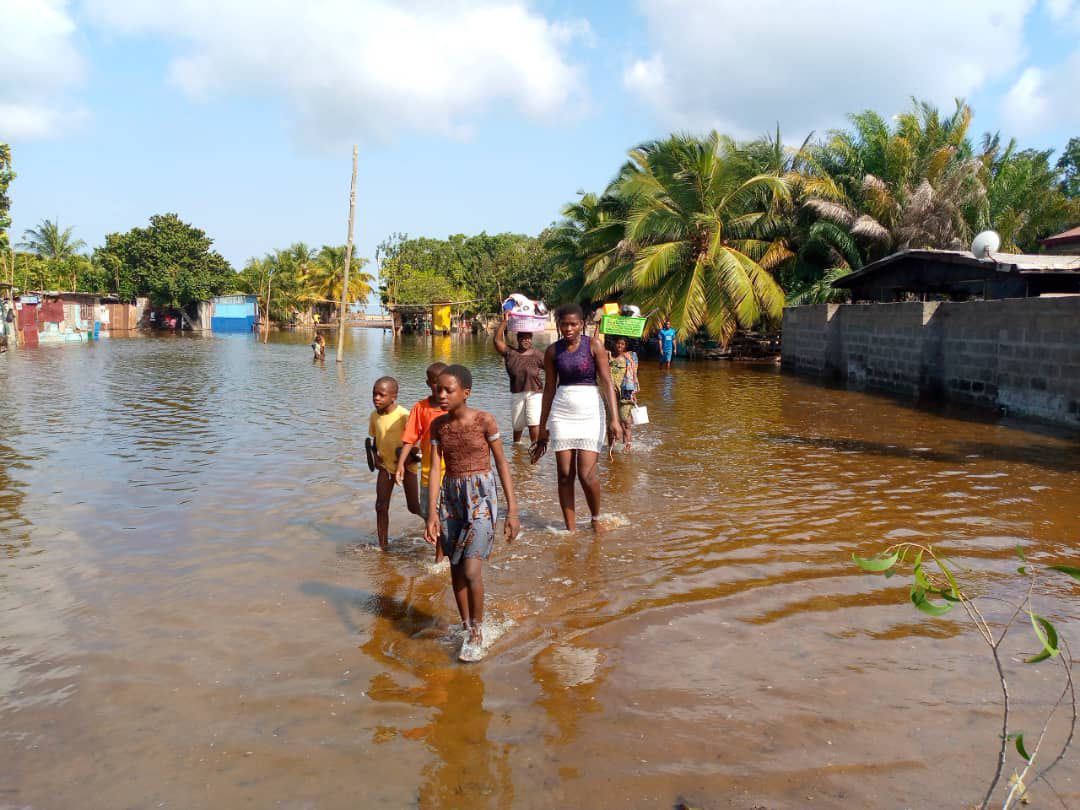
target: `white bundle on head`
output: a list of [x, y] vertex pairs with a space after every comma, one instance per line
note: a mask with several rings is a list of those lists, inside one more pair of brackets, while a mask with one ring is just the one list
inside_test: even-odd
[[534, 303], [528, 298], [521, 294], [511, 294], [507, 300], [507, 302], [513, 301], [514, 305], [511, 311], [516, 314], [531, 315], [535, 311]]

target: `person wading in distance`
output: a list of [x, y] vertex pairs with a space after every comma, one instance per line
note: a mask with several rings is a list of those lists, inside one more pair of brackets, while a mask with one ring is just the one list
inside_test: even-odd
[[677, 349], [677, 331], [672, 327], [670, 319], [665, 317], [663, 321], [663, 328], [658, 332], [657, 337], [661, 369], [671, 369], [672, 361]]

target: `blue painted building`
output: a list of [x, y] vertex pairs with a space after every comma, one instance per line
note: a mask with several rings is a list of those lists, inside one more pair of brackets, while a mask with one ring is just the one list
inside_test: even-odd
[[211, 330], [215, 333], [251, 333], [258, 318], [258, 307], [256, 295], [229, 295], [212, 298]]

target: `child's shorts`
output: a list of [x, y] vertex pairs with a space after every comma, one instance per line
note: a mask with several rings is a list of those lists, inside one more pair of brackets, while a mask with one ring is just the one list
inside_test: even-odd
[[459, 478], [447, 477], [443, 479], [439, 509], [443, 532], [442, 543], [444, 552], [454, 566], [467, 558], [488, 559], [494, 543], [498, 509], [497, 487], [493, 471]]

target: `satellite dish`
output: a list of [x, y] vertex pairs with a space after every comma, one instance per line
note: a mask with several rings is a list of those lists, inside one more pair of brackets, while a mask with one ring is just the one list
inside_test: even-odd
[[991, 254], [995, 253], [999, 250], [1001, 242], [1000, 237], [995, 231], [988, 230], [979, 233], [974, 239], [971, 246], [971, 251], [978, 260], [992, 259]]

